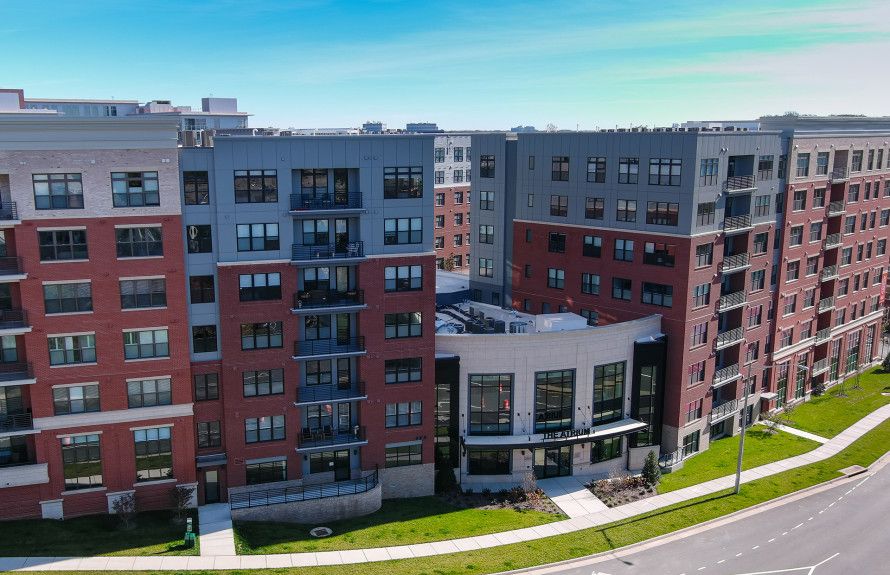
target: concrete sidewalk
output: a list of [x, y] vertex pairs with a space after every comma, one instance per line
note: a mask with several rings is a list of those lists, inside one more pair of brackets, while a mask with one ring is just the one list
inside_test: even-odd
[[199, 506], [199, 535], [200, 553], [201, 557], [231, 556], [236, 554], [231, 513], [228, 504], [222, 503]]
[[829, 439], [815, 434], [781, 424], [772, 423], [760, 421], [758, 424], [773, 428], [777, 430], [785, 432], [823, 444], [827, 443]]
[[[232, 544], [232, 555], [189, 557], [99, 557], [77, 558], [0, 558], [0, 570], [30, 571], [55, 570], [75, 571], [136, 570], [248, 569], [350, 564], [439, 555], [493, 547], [548, 537], [603, 525], [730, 488], [734, 483], [734, 476], [728, 476], [628, 504], [545, 525], [486, 535], [428, 543], [357, 550], [289, 554], [236, 556]], [[807, 453], [744, 471], [741, 481], [748, 482], [830, 458], [890, 417], [890, 403], [876, 410], [819, 447]], [[201, 534], [202, 552], [206, 535]], [[200, 527], [203, 534], [203, 522]]]
[[537, 485], [570, 519], [605, 510], [609, 508], [602, 502], [584, 485], [589, 479], [582, 476], [565, 476], [538, 480]]

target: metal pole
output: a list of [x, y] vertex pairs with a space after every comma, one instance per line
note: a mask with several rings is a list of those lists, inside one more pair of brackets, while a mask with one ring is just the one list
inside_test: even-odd
[[740, 492], [740, 487], [743, 458], [745, 434], [746, 428], [748, 387], [751, 376], [751, 364], [748, 364], [747, 377], [744, 383], [743, 392], [743, 405], [741, 415], [741, 425], [736, 474], [734, 492], [737, 496]]

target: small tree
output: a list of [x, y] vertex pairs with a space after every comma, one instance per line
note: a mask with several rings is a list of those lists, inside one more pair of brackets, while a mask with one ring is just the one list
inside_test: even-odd
[[448, 457], [443, 455], [438, 455], [436, 463], [435, 484], [434, 488], [437, 493], [442, 493], [446, 494], [451, 492], [456, 488], [457, 484], [453, 468], [451, 467], [451, 463]]
[[774, 435], [778, 430], [778, 426], [793, 424], [789, 417], [792, 411], [792, 407], [787, 407], [771, 412], [761, 413], [761, 417], [765, 423], [765, 431], [768, 436]]
[[182, 523], [189, 508], [195, 492], [195, 487], [185, 486], [175, 486], [171, 491], [171, 503], [174, 509], [176, 523]]
[[887, 356], [886, 356], [881, 365], [883, 371], [888, 372], [890, 372], [890, 352], [888, 352]]
[[136, 498], [134, 493], [127, 493], [116, 498], [112, 504], [112, 509], [120, 521], [121, 529], [130, 529], [136, 514]]
[[651, 487], [656, 487], [660, 481], [661, 473], [655, 452], [650, 450], [646, 458], [642, 472], [642, 476], [647, 485]]
[[446, 271], [453, 271], [454, 269], [454, 263], [453, 256], [449, 256], [446, 258], [444, 258], [443, 263], [443, 269]]

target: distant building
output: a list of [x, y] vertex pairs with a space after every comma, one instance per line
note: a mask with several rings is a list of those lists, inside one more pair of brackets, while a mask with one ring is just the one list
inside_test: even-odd
[[471, 176], [470, 135], [447, 134], [435, 136], [434, 159], [434, 186], [435, 196], [434, 219], [434, 246], [436, 253], [436, 263], [438, 268], [466, 273], [469, 268], [470, 248], [470, 196]]
[[386, 130], [386, 124], [382, 122], [376, 121], [367, 121], [362, 126], [362, 132], [369, 134], [383, 134]]
[[690, 121], [684, 122], [678, 126], [676, 125], [673, 127], [690, 128], [717, 130], [722, 131], [731, 129], [739, 130], [756, 131], [760, 129], [760, 122], [756, 120], [738, 120], [734, 121], [728, 120], [722, 120], [718, 121]]
[[519, 125], [510, 129], [510, 132], [517, 133], [529, 133], [538, 131], [534, 126], [523, 126]]
[[437, 123], [420, 122], [416, 123], [406, 123], [406, 131], [410, 133], [438, 133], [443, 131], [438, 128]]

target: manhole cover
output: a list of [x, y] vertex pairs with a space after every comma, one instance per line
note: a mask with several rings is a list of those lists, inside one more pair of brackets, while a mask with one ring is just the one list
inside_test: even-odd
[[310, 535], [317, 538], [321, 538], [326, 537], [332, 535], [332, 530], [327, 527], [317, 527], [310, 530]]

